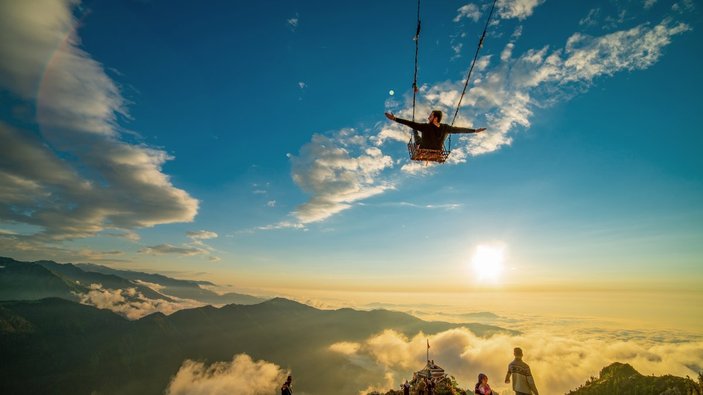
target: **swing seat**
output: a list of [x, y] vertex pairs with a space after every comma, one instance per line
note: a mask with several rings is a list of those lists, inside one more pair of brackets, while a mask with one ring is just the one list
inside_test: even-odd
[[431, 162], [444, 163], [447, 159], [450, 153], [450, 151], [442, 149], [428, 149], [422, 148], [418, 145], [411, 141], [408, 144], [408, 150], [411, 160], [420, 161]]

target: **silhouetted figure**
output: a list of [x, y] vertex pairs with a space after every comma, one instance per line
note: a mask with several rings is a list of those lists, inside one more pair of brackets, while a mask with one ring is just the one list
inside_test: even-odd
[[[442, 112], [438, 110], [433, 110], [428, 117], [428, 123], [419, 123], [395, 117], [392, 113], [384, 113], [387, 118], [394, 121], [413, 128], [414, 140], [416, 144], [423, 149], [442, 150], [444, 146], [444, 141], [450, 133], [476, 133], [484, 131], [485, 128], [474, 129], [470, 128], [456, 127], [440, 123], [442, 116]], [[420, 132], [421, 136], [417, 133]]]
[[405, 383], [401, 385], [401, 386], [403, 390], [403, 394], [406, 395], [410, 395], [410, 385], [408, 382], [408, 380], [405, 380]]
[[435, 393], [435, 387], [436, 385], [434, 380], [433, 379], [429, 379], [428, 381], [427, 388], [427, 394], [430, 395], [434, 395]]
[[426, 379], [424, 378], [420, 378], [418, 381], [417, 385], [417, 389], [418, 395], [425, 395], [426, 385]]
[[286, 382], [282, 385], [281, 390], [281, 394], [284, 395], [292, 395], [292, 376], [288, 375]]
[[506, 384], [511, 382], [512, 378], [512, 387], [516, 395], [540, 395], [535, 385], [530, 369], [529, 365], [522, 361], [523, 356], [523, 352], [521, 348], [517, 347], [514, 350], [514, 355], [515, 359], [509, 364], [505, 380]]

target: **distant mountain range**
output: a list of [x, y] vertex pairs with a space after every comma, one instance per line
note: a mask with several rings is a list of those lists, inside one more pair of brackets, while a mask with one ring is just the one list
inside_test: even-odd
[[205, 304], [223, 305], [228, 304], [251, 304], [260, 303], [266, 299], [243, 294], [229, 293], [221, 295], [201, 287], [205, 282], [173, 279], [162, 275], [131, 271], [113, 269], [103, 266], [91, 264], [63, 264], [50, 261], [23, 262], [0, 256], [0, 300], [34, 300], [50, 297], [56, 297], [76, 301], [81, 300], [79, 295], [87, 293], [92, 284], [100, 284], [102, 288], [112, 290], [134, 289], [146, 298], [173, 302], [175, 298], [190, 299]]
[[577, 389], [570, 392], [566, 395], [612, 395], [616, 394], [627, 395], [703, 395], [703, 377], [699, 377], [698, 383], [691, 379], [669, 375], [661, 376], [645, 376], [636, 371], [630, 364], [614, 363], [602, 369], [598, 378], [593, 377]]
[[359, 311], [351, 309], [321, 310], [289, 300], [278, 298], [254, 305], [229, 305], [219, 308], [208, 306], [180, 311], [168, 316], [157, 313], [132, 321], [111, 312], [59, 298], [49, 298], [35, 301], [0, 301], [0, 394], [162, 394], [185, 359], [204, 361], [230, 361], [235, 354], [245, 353], [256, 359], [263, 359], [295, 372], [297, 389], [316, 394], [356, 394], [370, 382], [376, 382], [383, 373], [355, 364], [340, 354], [330, 351], [329, 346], [340, 341], [357, 342], [389, 328], [410, 336], [422, 332], [431, 334], [462, 326], [482, 336], [502, 332], [515, 333], [497, 327], [479, 324], [455, 324], [423, 321], [407, 314], [383, 310]]

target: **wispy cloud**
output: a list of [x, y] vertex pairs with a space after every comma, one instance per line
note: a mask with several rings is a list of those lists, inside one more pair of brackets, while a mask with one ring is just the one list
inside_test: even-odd
[[278, 391], [288, 373], [275, 364], [263, 360], [255, 361], [246, 354], [239, 354], [234, 356], [231, 362], [215, 362], [208, 366], [204, 363], [190, 360], [185, 360], [165, 391], [167, 395], [197, 395], [201, 394], [214, 395], [227, 395], [231, 394], [250, 395], [259, 395], [270, 394]]
[[677, 2], [672, 5], [672, 10], [678, 13], [686, 13], [694, 10], [695, 6], [693, 0], [682, 0]]
[[187, 237], [194, 241], [198, 241], [217, 238], [218, 234], [211, 231], [201, 230], [199, 231], [188, 231], [186, 234]]
[[294, 17], [287, 19], [287, 24], [291, 31], [295, 32], [297, 29], [299, 25], [299, 15], [297, 12]]
[[478, 6], [472, 3], [464, 5], [457, 10], [458, 14], [453, 20], [454, 22], [458, 22], [464, 18], [470, 19], [477, 22], [481, 16], [481, 13]]
[[463, 205], [458, 203], [434, 204], [420, 204], [408, 202], [398, 202], [396, 203], [392, 203], [387, 205], [401, 206], [399, 207], [408, 207], [426, 209], [433, 209], [450, 210], [457, 209]]
[[38, 123], [41, 129], [41, 138], [34, 137], [36, 133], [0, 124], [0, 203], [0, 219], [39, 227], [37, 232], [25, 236], [37, 241], [51, 242], [93, 236], [106, 229], [116, 229], [129, 232], [133, 229], [167, 223], [192, 221], [198, 210], [198, 202], [185, 191], [175, 187], [161, 169], [164, 163], [172, 158], [166, 152], [140, 144], [128, 143], [121, 139], [118, 117], [127, 115], [126, 104], [114, 82], [109, 78], [100, 64], [80, 48], [75, 28], [77, 23], [71, 11], [75, 1], [46, 0], [27, 2], [4, 2], [0, 4], [0, 34], [5, 44], [0, 47], [0, 87], [14, 94], [18, 100], [36, 101]]
[[600, 8], [595, 8], [590, 10], [586, 16], [579, 21], [579, 25], [592, 26], [596, 24], [597, 24], [597, 19], [600, 12]]
[[[499, 19], [515, 19], [524, 20], [533, 14], [535, 8], [544, 3], [544, 0], [497, 0], [495, 13]], [[469, 19], [476, 22], [481, 18], [482, 13], [478, 5], [473, 3], [469, 3], [457, 9], [457, 14], [453, 20], [454, 22], [458, 22], [464, 19]], [[488, 8], [492, 5], [487, 4], [483, 7]], [[484, 10], [488, 13], [488, 9]]]
[[544, 0], [499, 0], [496, 2], [497, 14], [502, 19], [511, 19], [515, 18], [523, 20], [532, 15], [535, 8], [544, 3]]
[[208, 254], [207, 250], [200, 248], [185, 246], [187, 247], [180, 247], [169, 244], [159, 244], [161, 245], [149, 246], [142, 248], [138, 251], [140, 253], [154, 255], [172, 254], [188, 256]]

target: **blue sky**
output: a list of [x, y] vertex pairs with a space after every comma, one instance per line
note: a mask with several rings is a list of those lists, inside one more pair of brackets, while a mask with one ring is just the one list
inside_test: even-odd
[[[413, 2], [271, 2], [59, 1], [29, 3], [3, 2], [0, 33], [8, 38], [0, 57], [1, 124], [0, 252], [17, 258], [99, 263], [211, 280], [250, 290], [272, 289], [453, 290], [471, 289], [479, 276], [470, 270], [471, 258], [480, 245], [503, 250], [505, 271], [497, 283], [522, 289], [574, 286], [693, 288], [703, 277], [703, 197], [700, 123], [703, 62], [700, 7], [690, 0], [610, 0], [583, 3], [533, 0], [500, 0], [457, 124], [489, 128], [484, 134], [453, 139], [453, 157], [442, 167], [408, 162], [405, 149], [408, 129], [385, 120], [384, 110], [408, 118], [412, 84], [416, 6]], [[421, 5], [419, 121], [434, 107], [452, 113], [491, 3], [448, 0]]]

